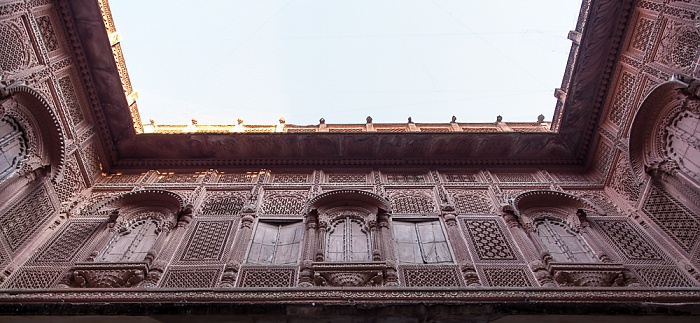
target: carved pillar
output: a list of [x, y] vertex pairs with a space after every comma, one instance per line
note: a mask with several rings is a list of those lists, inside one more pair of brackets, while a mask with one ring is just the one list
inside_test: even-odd
[[156, 287], [166, 268], [181, 242], [185, 235], [189, 221], [184, 223], [180, 221], [171, 229], [165, 225], [163, 229], [151, 250], [147, 253], [146, 260], [149, 266], [148, 269], [148, 273], [143, 284], [144, 287]]
[[502, 215], [510, 232], [514, 239], [516, 244], [519, 245], [525, 259], [541, 286], [546, 287], [555, 287], [556, 285], [551, 275], [543, 262], [547, 262], [551, 257], [548, 252], [543, 249], [539, 244], [533, 242], [532, 235], [535, 235], [534, 228], [531, 224], [523, 228], [516, 215], [507, 207]]
[[305, 225], [306, 231], [302, 256], [302, 264], [299, 275], [299, 287], [313, 287], [313, 275], [312, 264], [316, 254], [315, 246], [316, 248], [317, 230], [317, 221], [318, 215], [316, 209], [308, 213], [305, 219]]
[[255, 209], [251, 205], [247, 205], [242, 208], [240, 215], [241, 219], [240, 225], [229, 251], [229, 256], [220, 282], [218, 287], [235, 287], [235, 282], [240, 266], [244, 261], [245, 252], [247, 248], [244, 247], [249, 241], [252, 235], [252, 230], [255, 219], [257, 216]]
[[442, 216], [446, 227], [447, 236], [451, 243], [456, 260], [460, 267], [467, 286], [481, 286], [480, 282], [466, 244], [460, 233], [460, 230], [457, 223], [457, 215], [454, 213], [455, 209], [450, 205], [443, 205], [441, 215]]
[[588, 221], [586, 212], [582, 209], [578, 209], [577, 214], [580, 224], [579, 232], [584, 239], [593, 250], [593, 251], [601, 262], [606, 263], [612, 262], [607, 255], [603, 249], [597, 243], [598, 239], [592, 236], [590, 232], [590, 224]]
[[315, 261], [319, 262], [324, 261], [325, 255], [325, 250], [326, 234], [328, 229], [329, 223], [325, 221], [318, 221], [319, 225], [318, 226], [317, 238], [316, 251]]
[[387, 266], [385, 281], [386, 286], [399, 286], [395, 255], [393, 235], [392, 234], [389, 225], [389, 220], [390, 214], [384, 211], [380, 210], [377, 215], [378, 235], [377, 239], [380, 244], [379, 247], [382, 252], [379, 258], [375, 258], [374, 261], [381, 260], [382, 254]]
[[381, 261], [381, 254], [380, 250], [381, 246], [381, 238], [378, 234], [378, 224], [376, 220], [368, 221], [368, 227], [370, 231], [370, 237], [372, 245], [372, 261]]

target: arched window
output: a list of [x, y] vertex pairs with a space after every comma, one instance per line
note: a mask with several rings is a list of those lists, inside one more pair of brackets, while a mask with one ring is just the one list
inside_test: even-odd
[[0, 121], [0, 181], [13, 173], [19, 168], [21, 163], [26, 156], [26, 140], [21, 129], [12, 117], [5, 116]]
[[370, 245], [370, 239], [368, 230], [362, 221], [349, 217], [345, 217], [336, 220], [329, 231], [328, 235], [325, 259], [328, 261], [367, 261], [371, 260]]
[[676, 162], [680, 168], [687, 176], [700, 183], [700, 117], [686, 110], [678, 116], [666, 129], [668, 133], [666, 152], [670, 158]]
[[159, 226], [157, 221], [151, 218], [147, 218], [136, 221], [128, 226], [119, 230], [109, 243], [102, 254], [97, 260], [101, 262], [139, 262], [144, 260], [149, 250], [153, 247], [160, 232]]
[[543, 246], [550, 254], [555, 262], [597, 262], [591, 249], [586, 243], [581, 235], [573, 230], [569, 225], [562, 221], [549, 218], [542, 218], [535, 223], [536, 231], [538, 237]]

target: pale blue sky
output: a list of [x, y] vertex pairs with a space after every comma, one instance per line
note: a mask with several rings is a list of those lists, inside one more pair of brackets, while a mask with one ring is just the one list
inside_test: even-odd
[[316, 124], [322, 116], [329, 123], [363, 123], [369, 114], [376, 122], [404, 122], [411, 115], [414, 122], [448, 122], [453, 114], [462, 122], [493, 122], [499, 113], [507, 121], [535, 121], [539, 113], [551, 120], [555, 104], [554, 89], [560, 86], [571, 43], [565, 36], [575, 25], [582, 0], [504, 0], [500, 1], [442, 0], [247, 0], [211, 1], [170, 0], [111, 0], [110, 4], [117, 29], [122, 35], [122, 47], [132, 83], [139, 94], [138, 104], [143, 121], [153, 118], [160, 124], [188, 124], [193, 116], [203, 124], [234, 124], [240, 116], [248, 124], [274, 124], [281, 117], [294, 124]]

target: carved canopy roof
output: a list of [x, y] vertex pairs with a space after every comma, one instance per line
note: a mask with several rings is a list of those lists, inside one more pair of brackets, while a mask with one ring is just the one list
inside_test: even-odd
[[[136, 133], [131, 111], [123, 90], [120, 76], [98, 1], [94, 0], [64, 0], [60, 2], [79, 68], [84, 80], [105, 152], [103, 168], [111, 172], [151, 168], [169, 169], [182, 168], [206, 168], [294, 166], [463, 166], [515, 165], [538, 166], [573, 165], [583, 166], [592, 150], [591, 146], [618, 53], [634, 0], [585, 0], [578, 26], [570, 38], [575, 39], [562, 87], [557, 91], [560, 102], [555, 112], [551, 132], [506, 132], [484, 133], [457, 132], [435, 133], [320, 132], [310, 133], [183, 133], [176, 134]], [[502, 86], [512, 87], [514, 92], [519, 85], [508, 83], [508, 76], [504, 74]], [[493, 104], [499, 104], [498, 97], [494, 97]]]

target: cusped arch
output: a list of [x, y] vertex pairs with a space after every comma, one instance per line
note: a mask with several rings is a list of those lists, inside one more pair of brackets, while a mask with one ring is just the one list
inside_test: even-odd
[[307, 209], [309, 211], [317, 210], [320, 208], [331, 208], [341, 206], [370, 206], [387, 213], [391, 211], [391, 205], [388, 200], [376, 194], [366, 191], [354, 189], [342, 189], [325, 192], [313, 198], [308, 202]]
[[578, 222], [575, 218], [575, 211], [581, 209], [587, 212], [591, 212], [600, 215], [606, 215], [605, 211], [597, 205], [583, 198], [570, 194], [562, 192], [549, 190], [535, 190], [524, 192], [518, 195], [512, 200], [511, 205], [518, 217], [528, 214], [530, 210], [542, 210], [546, 209], [555, 210], [565, 210], [573, 214], [567, 214], [573, 224]]
[[29, 171], [45, 166], [50, 166], [49, 171], [51, 179], [60, 178], [63, 171], [65, 160], [65, 131], [49, 102], [42, 94], [27, 85], [15, 83], [3, 89], [3, 95], [11, 98], [3, 102], [4, 113], [17, 121], [27, 137], [28, 143], [28, 156], [38, 158], [30, 167]]
[[674, 79], [658, 85], [645, 97], [635, 115], [632, 122], [628, 136], [629, 140], [629, 160], [631, 169], [637, 183], [641, 182], [645, 175], [645, 167], [665, 160], [665, 128], [678, 113], [682, 111], [682, 107], [687, 97], [681, 90], [685, 89], [689, 85]]
[[116, 209], [122, 215], [126, 216], [119, 221], [121, 222], [132, 221], [131, 216], [137, 216], [140, 212], [133, 211], [156, 210], [160, 212], [166, 217], [161, 220], [167, 221], [171, 226], [175, 224], [179, 213], [186, 207], [183, 198], [179, 195], [171, 191], [152, 189], [148, 190], [132, 191], [118, 195], [95, 205], [91, 208], [90, 213], [100, 213], [104, 214], [109, 213]]

